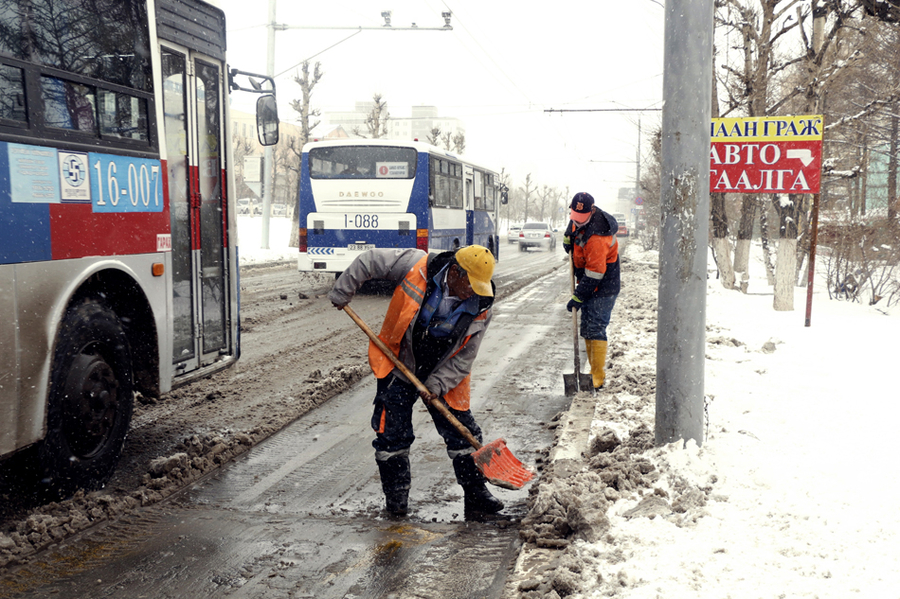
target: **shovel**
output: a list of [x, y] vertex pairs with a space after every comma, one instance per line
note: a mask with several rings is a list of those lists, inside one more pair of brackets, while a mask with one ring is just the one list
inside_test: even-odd
[[[428, 403], [445, 417], [476, 450], [473, 454], [474, 463], [491, 484], [508, 489], [520, 489], [533, 478], [534, 473], [527, 469], [508, 449], [503, 439], [499, 439], [485, 445], [481, 444], [463, 424], [449, 411], [440, 398], [438, 398]], [[344, 306], [344, 310], [373, 342], [414, 385], [418, 391], [429, 394], [430, 392], [414, 375], [387, 347], [384, 343], [349, 306]]]
[[[565, 396], [573, 396], [581, 390], [593, 390], [593, 381], [591, 373], [581, 373], [580, 355], [578, 344], [578, 311], [573, 308], [572, 312], [574, 347], [574, 374], [564, 374], [564, 382]], [[570, 268], [570, 276], [571, 290], [573, 294], [575, 289], [574, 270], [573, 260], [570, 258], [569, 262]]]

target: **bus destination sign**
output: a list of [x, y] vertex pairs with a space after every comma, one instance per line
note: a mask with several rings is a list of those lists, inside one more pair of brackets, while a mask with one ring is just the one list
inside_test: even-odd
[[824, 124], [822, 115], [731, 118], [711, 119], [710, 193], [784, 193], [807, 194], [819, 193], [821, 173], [821, 152]]

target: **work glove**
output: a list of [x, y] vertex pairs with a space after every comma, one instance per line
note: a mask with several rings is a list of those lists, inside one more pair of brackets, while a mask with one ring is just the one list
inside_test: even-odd
[[573, 295], [571, 299], [568, 302], [566, 307], [569, 312], [572, 312], [573, 309], [577, 311], [582, 307], [582, 302], [577, 297]]
[[563, 241], [562, 242], [564, 250], [567, 254], [571, 253], [573, 245], [572, 244], [570, 237], [567, 235], [563, 237]]

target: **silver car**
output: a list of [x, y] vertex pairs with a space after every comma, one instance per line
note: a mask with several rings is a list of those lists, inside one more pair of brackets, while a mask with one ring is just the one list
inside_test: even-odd
[[519, 234], [519, 251], [526, 251], [530, 247], [539, 247], [552, 252], [556, 246], [556, 238], [553, 230], [547, 223], [535, 222], [525, 224]]
[[509, 227], [508, 233], [507, 235], [508, 243], [518, 243], [519, 239], [519, 235], [522, 227], [515, 225]]

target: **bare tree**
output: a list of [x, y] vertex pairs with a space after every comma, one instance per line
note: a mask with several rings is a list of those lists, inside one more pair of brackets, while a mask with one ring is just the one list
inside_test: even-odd
[[[298, 113], [301, 131], [299, 139], [291, 138], [288, 145], [289, 151], [294, 155], [294, 160], [284, 160], [286, 167], [294, 171], [294, 177], [299, 187], [299, 179], [300, 161], [303, 146], [309, 141], [311, 132], [320, 124], [319, 119], [311, 123], [309, 119], [317, 117], [321, 114], [319, 109], [310, 110], [311, 97], [315, 87], [324, 75], [319, 62], [315, 62], [312, 75], [309, 71], [309, 61], [304, 61], [301, 66], [299, 74], [293, 76], [293, 81], [301, 87], [301, 98], [291, 101], [291, 108]], [[299, 247], [299, 210], [295, 203], [299, 201], [299, 193], [293, 193], [294, 200], [292, 204], [292, 224], [289, 247]]]
[[[723, 116], [733, 112], [753, 117], [780, 114], [784, 109], [796, 108], [798, 114], [819, 114], [822, 106], [820, 100], [839, 75], [859, 58], [859, 51], [839, 43], [840, 35], [850, 24], [859, 7], [857, 0], [818, 0], [809, 5], [799, 0], [725, 0], [717, 13], [717, 23], [724, 31], [737, 33], [739, 42], [736, 46], [743, 58], [741, 65], [722, 64]], [[796, 278], [798, 238], [808, 207], [807, 197], [798, 195], [778, 195], [772, 197], [772, 205], [779, 217], [779, 244], [775, 270], [775, 310], [793, 310], [793, 289]], [[760, 206], [757, 196], [744, 194], [733, 269], [746, 277], [755, 210]], [[796, 52], [796, 39], [790, 47], [781, 39], [791, 32], [799, 32], [801, 52]]]
[[373, 96], [373, 105], [372, 109], [367, 116], [365, 121], [367, 134], [363, 134], [358, 126], [353, 129], [354, 134], [364, 138], [369, 137], [373, 139], [378, 139], [387, 136], [390, 117], [386, 102], [381, 94], [376, 92]]
[[536, 192], [537, 186], [532, 181], [531, 173], [527, 173], [524, 185], [520, 188], [524, 206], [522, 216], [523, 214], [523, 222], [527, 222], [529, 215], [529, 201], [532, 194]]
[[255, 144], [250, 139], [240, 136], [235, 130], [232, 135], [232, 150], [234, 163], [235, 183], [237, 189], [237, 193], [236, 197], [240, 198], [255, 195], [245, 183], [244, 174], [244, 167], [245, 157], [252, 154], [255, 148]]
[[454, 134], [452, 140], [454, 151], [458, 154], [462, 155], [465, 151], [465, 132], [459, 131]]
[[[727, 289], [734, 289], [735, 279], [734, 272], [731, 260], [731, 245], [728, 235], [728, 220], [726, 208], [726, 193], [710, 193], [710, 243], [714, 259], [717, 265], [721, 283]], [[719, 110], [717, 92], [717, 81], [714, 75], [712, 83], [712, 118], [719, 118]]]
[[441, 138], [441, 128], [438, 126], [434, 126], [430, 131], [427, 137], [428, 143], [437, 147]]
[[[723, 117], [733, 112], [742, 113], [749, 117], [767, 116], [768, 112], [769, 85], [772, 78], [795, 61], [779, 61], [775, 53], [776, 42], [799, 23], [784, 19], [788, 10], [798, 4], [801, 0], [725, 0], [717, 11], [716, 20], [718, 28], [739, 34], [742, 57], [738, 67], [726, 62], [722, 67], [723, 73], [722, 88], [725, 92]], [[755, 213], [759, 200], [755, 194], [744, 194], [742, 198], [742, 203], [734, 257], [734, 276], [741, 274], [746, 282], [749, 268], [749, 253]]]

